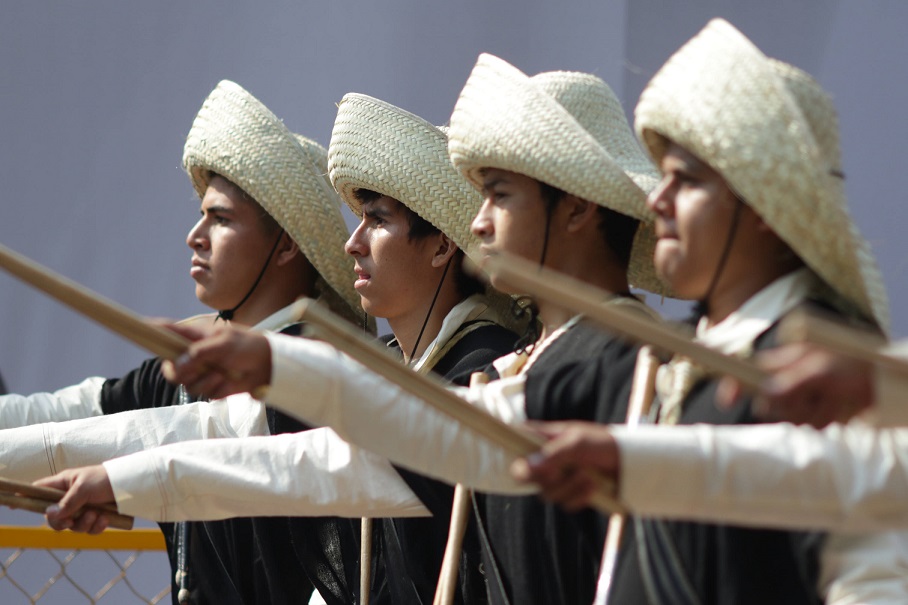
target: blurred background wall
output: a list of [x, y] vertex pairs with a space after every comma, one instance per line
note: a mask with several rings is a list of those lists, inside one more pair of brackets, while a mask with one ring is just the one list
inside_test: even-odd
[[[655, 0], [590, 0], [555, 4], [541, 1], [425, 3], [418, 0], [236, 3], [167, 1], [139, 4], [101, 0], [86, 3], [17, 1], [6, 4], [0, 26], [0, 173], [3, 215], [0, 242], [145, 315], [179, 317], [206, 311], [194, 298], [185, 235], [198, 216], [198, 201], [180, 165], [183, 140], [203, 99], [221, 78], [234, 79], [259, 98], [293, 129], [328, 145], [337, 101], [349, 90], [377, 96], [440, 124], [445, 122], [479, 52], [494, 52], [529, 73], [560, 68], [598, 73], [616, 90], [630, 116], [642, 87], [667, 57], [714, 16], [726, 16], [768, 54], [807, 69], [833, 94], [840, 113], [848, 192], [854, 216], [879, 258], [892, 301], [895, 336], [907, 336], [908, 250], [902, 233], [908, 223], [899, 174], [908, 127], [902, 113], [908, 102], [908, 80], [902, 60], [908, 53], [902, 25], [908, 21], [908, 4], [896, 0], [867, 3], [720, 0], [678, 3]], [[35, 291], [0, 273], [0, 370], [11, 392], [56, 389], [91, 375], [116, 376], [135, 366], [146, 354]], [[682, 313], [673, 305], [662, 308], [670, 314]]]

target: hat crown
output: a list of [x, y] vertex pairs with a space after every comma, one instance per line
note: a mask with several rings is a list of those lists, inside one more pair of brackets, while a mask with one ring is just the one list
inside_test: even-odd
[[586, 132], [594, 138], [611, 157], [614, 162], [625, 172], [644, 193], [648, 193], [657, 185], [658, 177], [654, 167], [638, 144], [619, 100], [610, 87], [600, 78], [594, 75], [580, 72], [555, 71], [539, 73], [528, 80], [560, 104]]
[[470, 225], [481, 204], [481, 195], [454, 169], [447, 152], [447, 128], [438, 127], [416, 115], [384, 101], [358, 93], [347, 93], [339, 104], [328, 152], [328, 177], [339, 195], [357, 216], [363, 214], [355, 192], [360, 189], [367, 189], [395, 199], [448, 236], [463, 250], [469, 251], [477, 242], [470, 229]]
[[819, 151], [832, 175], [840, 175], [842, 163], [840, 141], [838, 115], [831, 98], [813, 77], [797, 67], [768, 57], [770, 67], [782, 81], [804, 118], [816, 143]]

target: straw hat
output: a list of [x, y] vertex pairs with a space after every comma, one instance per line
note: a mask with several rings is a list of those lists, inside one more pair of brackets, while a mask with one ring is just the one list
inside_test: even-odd
[[454, 170], [447, 153], [447, 137], [444, 129], [436, 126], [415, 115], [379, 99], [356, 93], [348, 93], [340, 101], [328, 151], [328, 175], [338, 194], [357, 216], [362, 216], [361, 205], [354, 192], [359, 189], [371, 190], [397, 200], [452, 239], [458, 247], [466, 252], [480, 242], [471, 232], [470, 226], [482, 203], [481, 195]]
[[708, 163], [723, 176], [733, 190], [847, 303], [846, 307], [876, 321], [886, 331], [889, 319], [887, 299], [879, 272], [867, 242], [862, 239], [848, 213], [845, 199], [836, 113], [830, 98], [810, 76], [791, 66], [768, 58], [745, 37], [725, 20], [715, 19], [671, 57], [645, 88], [636, 110], [636, 130], [656, 161], [661, 161], [670, 139]]
[[269, 213], [294, 240], [320, 276], [317, 285], [320, 294], [334, 311], [352, 320], [362, 318], [358, 296], [353, 287], [352, 263], [344, 250], [347, 233], [337, 196], [326, 177], [327, 162], [325, 149], [307, 138], [291, 133], [281, 121], [259, 101], [236, 83], [225, 80], [220, 82], [204, 102], [191, 127], [184, 149], [183, 164], [199, 196], [204, 196], [212, 172], [220, 174], [241, 188]]
[[526, 175], [581, 198], [643, 221], [634, 243], [628, 273], [632, 285], [655, 292], [663, 292], [665, 288], [656, 277], [652, 262], [655, 237], [651, 227], [652, 215], [646, 207], [646, 197], [659, 181], [658, 173], [640, 148], [632, 133], [618, 99], [602, 79], [589, 74], [573, 72], [547, 72], [530, 77], [506, 62], [490, 54], [481, 54], [454, 108], [449, 135], [449, 153], [454, 165], [477, 189], [481, 189], [481, 169], [498, 168]]
[[[448, 157], [446, 128], [438, 127], [415, 115], [381, 100], [361, 94], [349, 93], [340, 101], [328, 152], [328, 175], [339, 195], [357, 216], [362, 216], [362, 208], [354, 193], [359, 189], [371, 190], [397, 200], [453, 240], [456, 245], [468, 255], [477, 249], [478, 240], [469, 226], [482, 205], [481, 195], [455, 170]], [[487, 285], [486, 295], [503, 323], [514, 329], [522, 329], [523, 322], [514, 320], [509, 312], [511, 298]]]

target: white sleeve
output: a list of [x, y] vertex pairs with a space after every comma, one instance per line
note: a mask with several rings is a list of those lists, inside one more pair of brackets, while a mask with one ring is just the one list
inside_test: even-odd
[[298, 433], [273, 436], [182, 443], [150, 450], [104, 462], [121, 512], [158, 521], [213, 520], [239, 516], [292, 516], [401, 517], [428, 516], [428, 511], [386, 459], [344, 442], [331, 429], [321, 428]]
[[785, 424], [725, 427], [698, 425], [683, 427], [641, 426], [632, 431], [615, 426], [614, 433], [619, 445], [621, 470], [620, 496], [632, 510], [641, 515], [792, 528], [834, 529], [838, 531], [869, 531], [908, 526], [908, 429], [873, 429], [859, 422], [844, 426], [835, 425], [822, 431]]
[[[410, 395], [393, 383], [370, 371], [325, 343], [273, 334], [267, 334], [272, 350], [272, 382], [267, 400], [269, 404], [315, 425], [331, 427], [344, 439], [418, 472], [452, 483], [463, 483], [470, 487], [486, 492], [524, 494], [535, 492], [535, 487], [518, 483], [510, 476], [509, 467], [515, 457], [494, 442], [465, 427], [452, 418], [436, 410], [419, 398]], [[519, 423], [526, 420], [522, 376], [493, 382], [484, 386], [457, 390], [459, 395], [508, 423]]]
[[0, 429], [13, 428], [42, 423], [85, 418], [101, 415], [100, 395], [105, 379], [101, 377], [90, 377], [76, 385], [69, 386], [54, 392], [42, 392], [29, 395], [9, 394], [0, 396]]
[[0, 431], [0, 475], [22, 481], [31, 481], [54, 474], [64, 469], [100, 463], [108, 459], [170, 443], [190, 440], [267, 434], [267, 423], [262, 404], [244, 394], [213, 402], [202, 402], [185, 405], [137, 410], [60, 423], [50, 423]]
[[827, 605], [892, 605], [904, 603], [908, 597], [908, 532], [896, 532], [892, 531], [861, 534], [830, 534], [827, 538], [820, 561], [819, 591]]

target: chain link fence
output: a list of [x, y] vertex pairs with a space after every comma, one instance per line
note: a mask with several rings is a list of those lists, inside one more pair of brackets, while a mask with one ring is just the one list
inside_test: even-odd
[[4, 605], [46, 605], [82, 603], [104, 605], [158, 604], [170, 602], [169, 565], [164, 549], [163, 537], [157, 529], [138, 529], [127, 532], [109, 530], [97, 536], [91, 536], [69, 532], [58, 533], [44, 527], [0, 526], [0, 602]]

